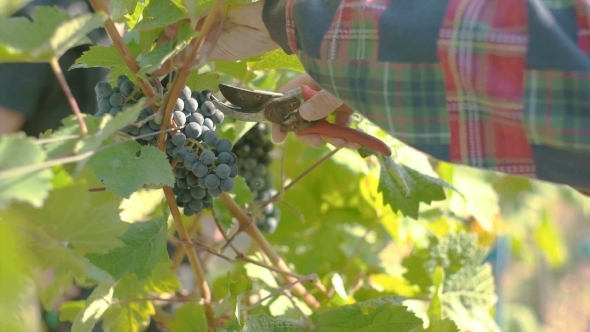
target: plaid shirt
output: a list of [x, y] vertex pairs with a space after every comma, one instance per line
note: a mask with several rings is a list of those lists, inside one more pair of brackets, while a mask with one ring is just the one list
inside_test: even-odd
[[537, 178], [590, 191], [590, 0], [266, 0], [263, 18], [274, 40], [289, 54], [297, 54], [308, 73], [323, 87], [341, 99], [398, 139], [438, 159], [484, 169]]

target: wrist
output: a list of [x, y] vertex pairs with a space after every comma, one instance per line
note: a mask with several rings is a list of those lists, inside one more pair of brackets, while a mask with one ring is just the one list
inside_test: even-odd
[[272, 40], [276, 43], [288, 54], [293, 54], [288, 39], [286, 25], [287, 27], [287, 19], [286, 11], [289, 0], [265, 0], [262, 13], [262, 20], [267, 29]]

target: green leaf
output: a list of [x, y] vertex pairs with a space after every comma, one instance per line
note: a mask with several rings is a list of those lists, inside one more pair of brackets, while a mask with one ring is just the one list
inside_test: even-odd
[[183, 21], [178, 24], [178, 34], [176, 39], [159, 46], [159, 47], [150, 52], [144, 57], [141, 59], [140, 64], [141, 69], [138, 73], [143, 74], [148, 74], [158, 69], [168, 60], [180, 53], [189, 43], [195, 35], [195, 33], [189, 23]]
[[169, 332], [198, 332], [207, 330], [207, 322], [203, 306], [195, 303], [185, 303], [183, 306], [175, 311], [176, 320], [168, 324]]
[[136, 29], [143, 30], [147, 30], [164, 27], [181, 20], [188, 16], [177, 6], [171, 0], [159, 0], [157, 1], [151, 1], [145, 9], [143, 13], [143, 19], [136, 25]]
[[84, 300], [77, 301], [68, 301], [64, 303], [60, 306], [59, 313], [59, 317], [60, 321], [64, 322], [66, 321], [73, 322], [80, 311], [84, 309], [86, 301]]
[[89, 160], [88, 165], [96, 171], [96, 176], [102, 180], [108, 190], [112, 190], [118, 195], [127, 199], [134, 192], [145, 185], [156, 186], [165, 185], [174, 186], [174, 176], [166, 155], [161, 151], [155, 147], [149, 146], [142, 146], [133, 140], [125, 143], [117, 145], [97, 153]]
[[390, 206], [394, 212], [401, 211], [402, 214], [416, 219], [418, 218], [419, 206], [421, 202], [429, 204], [433, 201], [445, 200], [446, 196], [442, 186], [448, 186], [442, 180], [419, 172], [409, 167], [395, 163], [390, 157], [385, 158], [379, 155], [381, 170], [380, 181], [378, 191], [383, 194], [383, 203]]
[[69, 15], [56, 7], [38, 6], [32, 15], [33, 22], [24, 17], [16, 17], [0, 20], [0, 62], [47, 62], [62, 55], [70, 48], [91, 42], [85, 35], [95, 29], [101, 27], [106, 16], [99, 13], [94, 14], [86, 13], [70, 19]]
[[558, 268], [562, 266], [567, 262], [568, 254], [568, 248], [564, 240], [559, 227], [550, 219], [547, 211], [545, 211], [540, 225], [534, 232], [534, 238], [537, 245], [541, 250], [551, 267]]
[[444, 237], [435, 245], [431, 246], [428, 256], [429, 260], [425, 264], [426, 269], [433, 274], [437, 266], [444, 267], [444, 275], [448, 276], [455, 273], [465, 266], [481, 264], [487, 255], [487, 250], [479, 246], [477, 237], [475, 234], [463, 231], [456, 233], [449, 233]]
[[[109, 69], [109, 77], [112, 81], [121, 75], [126, 75], [132, 80], [134, 80], [133, 73], [129, 70], [120, 54], [115, 46], [112, 45], [108, 47], [102, 46], [93, 46], [87, 51], [82, 54], [68, 70], [83, 68], [103, 67]], [[132, 41], [127, 44], [133, 56], [136, 57], [141, 54], [141, 48], [137, 43]]]
[[429, 318], [434, 319], [442, 319], [442, 305], [440, 297], [443, 291], [444, 271], [441, 267], [436, 267], [433, 274], [432, 278], [434, 287], [434, 291], [428, 311]]
[[251, 63], [249, 63], [251, 70], [259, 70], [282, 69], [288, 69], [303, 72], [305, 71], [301, 63], [296, 55], [287, 55], [282, 48], [278, 48], [278, 49], [268, 52], [262, 55], [259, 61]]
[[109, 284], [99, 284], [92, 292], [86, 301], [85, 307], [76, 316], [73, 322], [72, 331], [90, 332], [101, 318], [110, 305], [113, 299], [114, 289], [113, 285]]
[[393, 331], [399, 332], [410, 331], [418, 327], [422, 326], [422, 320], [417, 317], [404, 306], [400, 304], [398, 299], [394, 297], [386, 297], [372, 300], [334, 308], [318, 313], [313, 314], [311, 318], [315, 326], [316, 330], [325, 332], [338, 331], [362, 332]]
[[5, 177], [3, 173], [10, 170], [15, 170], [19, 168], [40, 163], [46, 160], [46, 155], [39, 145], [35, 144], [35, 140], [26, 136], [23, 132], [13, 133], [0, 136], [0, 210], [5, 208], [15, 201], [28, 203], [36, 208], [40, 208], [47, 197], [52, 187], [51, 180], [54, 175], [50, 169], [46, 169], [21, 175]]
[[258, 315], [250, 315], [246, 321], [242, 330], [242, 332], [265, 332], [270, 331], [293, 332], [304, 332], [308, 330], [304, 321], [298, 320], [282, 317], [275, 318], [270, 316], [263, 312]]
[[171, 293], [177, 291], [181, 286], [179, 281], [176, 275], [174, 270], [172, 270], [170, 264], [167, 262], [160, 262], [156, 266], [152, 272], [151, 276], [146, 280], [144, 287], [146, 291], [151, 292], [158, 294]]
[[101, 118], [101, 122], [99, 126], [99, 130], [94, 134], [90, 135], [82, 141], [82, 147], [76, 152], [81, 153], [93, 150], [97, 148], [114, 133], [128, 126], [136, 121], [142, 109], [143, 103], [145, 102], [145, 98], [141, 98], [138, 102], [128, 109], [119, 113], [114, 118], [111, 114], [106, 114]]
[[443, 305], [443, 318], [449, 318], [453, 320], [461, 330], [492, 331], [500, 331], [490, 314], [490, 310], [496, 302], [495, 287], [491, 266], [487, 263], [480, 266], [467, 266], [445, 279], [443, 287], [443, 293], [441, 297]]
[[125, 15], [134, 13], [138, 0], [110, 0], [108, 7], [112, 21], [119, 21], [125, 17]]
[[[80, 135], [80, 127], [78, 121], [74, 115], [70, 115], [62, 120], [63, 125], [46, 138], [54, 139], [57, 140], [43, 145], [49, 159], [51, 159], [73, 154], [83, 138]], [[91, 115], [85, 114], [84, 113], [83, 118], [88, 130], [88, 135], [93, 135], [98, 129], [100, 120]], [[65, 137], [72, 137], [69, 139], [65, 139]]]
[[0, 5], [0, 18], [10, 17], [11, 16], [26, 5], [32, 1], [33, 0], [11, 0], [9, 1], [3, 1]]
[[107, 309], [102, 318], [102, 325], [105, 331], [121, 332], [132, 331], [144, 331], [149, 325], [151, 315], [155, 314], [155, 309], [151, 301], [136, 301], [136, 299], [145, 299], [148, 295], [144, 290], [142, 284], [134, 274], [126, 274], [115, 286], [113, 298], [118, 300]]
[[233, 77], [234, 78], [241, 79], [247, 74], [248, 70], [247, 63], [244, 61], [235, 62], [229, 61], [215, 61], [214, 66], [215, 72], [222, 73]]
[[129, 226], [120, 220], [118, 212], [118, 199], [112, 199], [101, 201], [97, 201], [98, 196], [89, 193], [87, 183], [81, 180], [73, 185], [53, 190], [42, 208], [34, 209], [25, 204], [15, 204], [6, 212], [8, 220], [18, 221], [21, 226], [29, 229], [33, 232], [43, 232], [53, 240], [57, 242], [66, 242], [77, 251], [84, 253], [88, 252], [103, 253], [123, 245], [120, 239]]
[[106, 254], [90, 254], [85, 256], [95, 265], [107, 271], [116, 279], [120, 279], [127, 273], [135, 273], [140, 281], [144, 281], [150, 276], [157, 265], [167, 256], [166, 249], [167, 224], [164, 218], [160, 217], [149, 221], [135, 223], [131, 225], [123, 237], [124, 246], [113, 250]]
[[451, 320], [447, 318], [448, 319], [437, 319], [431, 320], [427, 328], [426, 329], [422, 329], [419, 331], [430, 332], [459, 332], [459, 330], [456, 324]]
[[200, 74], [196, 71], [192, 71], [189, 75], [185, 84], [186, 86], [190, 87], [192, 91], [198, 91], [209, 90], [214, 93], [219, 91], [218, 85], [220, 82], [219, 75], [212, 73], [206, 73]]

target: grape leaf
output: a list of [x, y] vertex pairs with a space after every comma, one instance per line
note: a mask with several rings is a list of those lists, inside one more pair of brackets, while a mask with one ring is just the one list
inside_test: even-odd
[[334, 308], [318, 313], [314, 313], [311, 318], [317, 330], [328, 332], [344, 331], [344, 330], [353, 332], [366, 331], [376, 332], [379, 331], [397, 331], [401, 332], [408, 331], [422, 326], [422, 320], [417, 317], [404, 306], [394, 303], [399, 302], [396, 298], [387, 298], [377, 299]]
[[46, 158], [45, 152], [36, 144], [34, 139], [26, 137], [24, 132], [13, 133], [0, 136], [0, 210], [5, 208], [15, 201], [28, 203], [36, 208], [41, 207], [48, 196], [52, 187], [51, 180], [54, 176], [53, 172], [49, 169], [45, 169], [20, 175], [7, 176], [5, 172], [18, 170], [19, 168], [29, 166], [43, 162]]
[[478, 265], [482, 263], [487, 254], [487, 250], [479, 246], [477, 237], [475, 234], [462, 231], [458, 233], [449, 233], [442, 238], [435, 245], [431, 245], [428, 256], [429, 258], [424, 267], [432, 274], [438, 265], [443, 267], [445, 276], [453, 274], [465, 266], [472, 265]]
[[428, 310], [428, 314], [429, 318], [434, 319], [442, 319], [442, 305], [440, 295], [442, 294], [443, 288], [444, 274], [444, 270], [439, 266], [437, 266], [433, 274], [432, 279], [434, 287], [434, 292], [432, 296]]
[[209, 90], [215, 93], [219, 91], [218, 85], [220, 82], [219, 75], [212, 73], [204, 73], [200, 74], [196, 71], [192, 71], [189, 75], [185, 84], [186, 86], [190, 87], [192, 91], [198, 91]]
[[59, 311], [59, 317], [60, 321], [64, 322], [66, 321], [73, 322], [80, 311], [84, 309], [86, 301], [84, 300], [80, 300], [76, 301], [69, 301], [65, 302], [60, 306]]
[[124, 246], [110, 251], [106, 254], [90, 254], [86, 256], [92, 263], [108, 272], [116, 279], [120, 279], [127, 273], [135, 273], [140, 281], [146, 280], [152, 273], [157, 264], [167, 257], [166, 248], [167, 224], [163, 216], [149, 221], [133, 223], [129, 228], [123, 237]]
[[144, 331], [149, 325], [151, 315], [155, 314], [155, 309], [151, 301], [127, 301], [129, 300], [146, 298], [148, 294], [145, 293], [142, 284], [134, 274], [126, 274], [117, 284], [114, 289], [113, 298], [117, 299], [117, 302], [124, 302], [122, 303], [114, 303], [105, 311], [102, 317], [102, 326], [107, 331]]
[[183, 21], [178, 24], [178, 34], [176, 39], [161, 45], [143, 57], [140, 62], [141, 69], [138, 73], [142, 74], [151, 73], [159, 68], [168, 60], [180, 53], [189, 43], [195, 35], [195, 33], [189, 23]]
[[419, 172], [409, 167], [395, 163], [389, 156], [386, 160], [383, 156], [379, 156], [381, 168], [380, 183], [378, 189], [383, 195], [383, 203], [391, 206], [392, 210], [395, 212], [399, 211], [406, 216], [418, 219], [419, 206], [421, 202], [429, 204], [433, 201], [445, 200], [446, 196], [442, 186], [449, 187], [442, 180]]
[[443, 306], [443, 318], [449, 318], [453, 320], [461, 330], [494, 331], [499, 331], [499, 329], [493, 320], [489, 313], [492, 306], [496, 303], [495, 286], [492, 272], [490, 264], [487, 263], [479, 266], [466, 266], [444, 280], [443, 287], [443, 292], [440, 296]]
[[448, 319], [438, 319], [430, 320], [429, 326], [425, 329], [421, 329], [418, 331], [431, 332], [459, 332], [459, 330], [456, 324], [451, 320], [447, 318]]
[[118, 209], [119, 203], [117, 199], [98, 201], [96, 196], [88, 192], [87, 182], [79, 180], [73, 185], [53, 190], [42, 208], [32, 209], [27, 204], [15, 204], [5, 212], [10, 220], [18, 220], [19, 224], [33, 231], [42, 231], [55, 242], [67, 242], [69, 246], [80, 252], [86, 252], [105, 253], [124, 244], [118, 239], [127, 231], [128, 225], [120, 220]]
[[174, 176], [168, 160], [163, 152], [155, 147], [149, 146], [142, 146], [133, 140], [125, 143], [114, 146], [95, 154], [87, 164], [96, 171], [96, 176], [102, 180], [108, 190], [112, 190], [118, 195], [124, 198], [129, 198], [132, 193], [145, 185], [162, 185], [174, 186]]
[[259, 70], [282, 69], [288, 69], [303, 72], [305, 71], [301, 63], [296, 55], [287, 55], [283, 49], [279, 48], [272, 51], [267, 52], [260, 57], [260, 60], [249, 64], [252, 71], [253, 70]]
[[180, 21], [188, 16], [177, 6], [170, 0], [160, 0], [158, 1], [151, 1], [145, 9], [143, 13], [143, 19], [136, 25], [136, 29], [143, 30], [148, 30], [167, 26], [171, 24]]
[[174, 270], [172, 270], [169, 263], [165, 262], [161, 262], [156, 265], [151, 275], [147, 280], [144, 285], [145, 291], [160, 294], [174, 292], [180, 288], [180, 283], [176, 275]]
[[258, 315], [250, 315], [245, 322], [242, 332], [263, 332], [270, 331], [293, 332], [304, 332], [308, 330], [305, 322], [304, 321], [292, 319], [284, 317], [272, 317], [264, 312]]
[[137, 4], [138, 0], [110, 0], [108, 6], [111, 18], [114, 21], [119, 21], [124, 18], [128, 14], [133, 13]]
[[[49, 139], [55, 139], [55, 141], [44, 144], [44, 148], [47, 153], [49, 159], [60, 157], [65, 155], [72, 154], [79, 145], [79, 143], [82, 139], [80, 135], [80, 127], [77, 119], [74, 115], [70, 115], [62, 120], [63, 125], [46, 137]], [[98, 129], [100, 119], [88, 114], [83, 114], [83, 118], [88, 130], [88, 135], [93, 135]]]
[[101, 318], [113, 301], [114, 288], [112, 284], [99, 284], [92, 292], [86, 301], [86, 304], [83, 310], [79, 311], [73, 322], [72, 331], [85, 331], [90, 332]]
[[247, 63], [244, 61], [237, 62], [223, 61], [214, 61], [214, 67], [215, 71], [221, 73], [231, 76], [238, 79], [242, 79], [246, 75], [248, 71]]
[[16, 17], [0, 20], [0, 62], [48, 62], [55, 58], [58, 58], [71, 48], [79, 45], [91, 43], [90, 39], [85, 36], [94, 29], [101, 27], [106, 16], [102, 13], [84, 14], [72, 18], [64, 11], [57, 7], [37, 6], [32, 15], [33, 22], [24, 17]]
[[169, 332], [198, 332], [207, 330], [207, 323], [203, 306], [195, 303], [185, 303], [183, 306], [175, 311], [176, 320], [168, 324]]
[[[109, 79], [112, 80], [116, 79], [119, 75], [124, 75], [128, 76], [130, 80], [135, 81], [133, 74], [126, 65], [123, 59], [114, 45], [107, 47], [99, 45], [90, 47], [90, 49], [82, 54], [68, 70], [84, 68], [103, 67], [109, 69]], [[127, 45], [132, 55], [136, 57], [141, 54], [141, 47], [134, 41], [130, 41]]]

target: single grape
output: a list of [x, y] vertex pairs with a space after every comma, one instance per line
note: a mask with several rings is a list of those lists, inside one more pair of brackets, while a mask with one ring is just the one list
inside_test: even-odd
[[250, 150], [250, 145], [246, 144], [242, 144], [237, 148], [235, 153], [237, 156], [244, 157], [248, 155], [249, 155], [251, 148]]
[[252, 170], [256, 167], [257, 163], [257, 160], [251, 157], [247, 157], [249, 158], [245, 158], [244, 161], [243, 168], [246, 170]]
[[209, 131], [203, 134], [203, 141], [210, 146], [215, 146], [219, 141], [219, 135], [217, 132], [213, 131]]
[[223, 122], [225, 117], [224, 113], [217, 109], [211, 117], [212, 121], [213, 119], [214, 124], [218, 124]]
[[173, 118], [177, 126], [184, 126], [186, 122], [186, 116], [183, 112], [179, 111], [174, 111], [173, 116]]
[[176, 168], [175, 170], [174, 168], [174, 176], [177, 178], [185, 178], [187, 175], [187, 173], [185, 169]]
[[267, 175], [268, 173], [268, 168], [266, 165], [262, 164], [259, 164], [254, 168], [253, 173], [256, 175], [262, 177]]
[[202, 199], [206, 206], [207, 203], [211, 203], [213, 198], [210, 194], [207, 193], [203, 199]]
[[173, 188], [173, 192], [175, 195], [179, 195], [178, 194], [180, 191], [181, 190], [176, 183], [175, 181]]
[[215, 106], [212, 101], [208, 100], [201, 104], [200, 109], [201, 113], [206, 116], [212, 116], [215, 112], [216, 109]]
[[217, 162], [220, 164], [228, 164], [232, 163], [232, 158], [230, 153], [226, 152], [221, 152], [217, 157]]
[[213, 189], [217, 188], [220, 184], [220, 179], [214, 174], [208, 174], [205, 179], [205, 183], [208, 189]]
[[235, 187], [235, 183], [233, 178], [229, 177], [228, 178], [222, 179], [220, 182], [219, 189], [220, 189], [224, 192], [230, 192]]
[[184, 101], [182, 99], [178, 98], [177, 97], [176, 104], [174, 110], [174, 112], [182, 112], [184, 108]]
[[216, 147], [217, 151], [221, 153], [222, 152], [227, 152], [227, 153], [231, 152], [232, 146], [231, 140], [223, 138], [218, 141]]
[[148, 126], [144, 126], [140, 128], [139, 136], [147, 135], [148, 134], [152, 133], [152, 135], [141, 137], [145, 140], [148, 141], [155, 137], [158, 134], [154, 134], [154, 130], [150, 127]]
[[195, 122], [199, 124], [199, 125], [203, 125], [205, 117], [204, 119], [203, 115], [197, 112], [192, 112], [188, 119], [190, 123]]
[[203, 163], [196, 161], [192, 168], [192, 172], [198, 177], [202, 177], [206, 176], [209, 172], [209, 167]]
[[183, 161], [184, 160], [184, 156], [188, 153], [184, 147], [182, 146], [180, 146], [173, 149], [172, 157], [173, 156], [175, 160], [179, 161]]
[[249, 182], [249, 186], [256, 190], [260, 190], [265, 188], [266, 182], [263, 178], [259, 177], [253, 177]]
[[175, 147], [176, 147], [171, 140], [167, 139], [165, 142], [165, 146], [167, 149], [171, 149]]
[[120, 75], [119, 77], [118, 75], [117, 82], [117, 86], [120, 87], [122, 86], [124, 82], [129, 81], [129, 80], [128, 76], [124, 75]]
[[264, 153], [264, 152], [263, 148], [259, 147], [255, 147], [252, 152], [251, 155], [251, 157], [255, 157], [256, 158], [261, 157]]
[[109, 98], [112, 93], [112, 87], [110, 83], [106, 81], [101, 81], [96, 84], [95, 89], [95, 93], [97, 97], [97, 98], [101, 99], [105, 98]]
[[210, 150], [206, 150], [202, 152], [200, 156], [200, 160], [203, 164], [208, 165], [212, 165], [214, 162], [216, 157], [214, 152]]
[[114, 116], [117, 114], [121, 112], [121, 108], [117, 107], [113, 107], [109, 110], [109, 114], [110, 114]]
[[192, 123], [188, 123], [184, 129], [185, 134], [188, 138], [197, 139], [202, 133], [202, 128], [199, 124], [195, 122], [190, 122]]
[[185, 179], [181, 178], [180, 179], [176, 179], [176, 182], [177, 184], [180, 189], [189, 189], [189, 187]]
[[203, 123], [203, 125], [207, 127], [211, 130], [215, 130], [215, 126], [211, 119], [207, 118], [206, 117]]
[[130, 97], [131, 96], [135, 93], [136, 89], [135, 85], [132, 81], [128, 80], [124, 82], [119, 86], [120, 88], [121, 94], [126, 97]]
[[274, 208], [275, 208], [273, 203], [268, 203], [270, 204], [267, 204], [264, 208], [262, 212], [267, 215], [271, 214], [273, 212]]
[[151, 120], [148, 122], [148, 126], [152, 128], [154, 130], [158, 130], [160, 129], [160, 125], [155, 122], [155, 120]]
[[184, 164], [184, 166], [187, 170], [192, 171], [192, 169], [195, 163], [198, 162], [198, 158], [195, 154], [191, 153], [190, 153], [186, 155], [183, 162]]
[[195, 215], [195, 211], [194, 211], [189, 207], [188, 206], [183, 208], [183, 214], [188, 217], [190, 217], [194, 215]]
[[238, 169], [236, 165], [234, 164], [230, 164], [230, 166], [229, 164], [230, 168], [231, 172], [230, 175], [231, 178], [235, 178], [238, 174]]
[[199, 106], [198, 102], [194, 99], [189, 97], [189, 98], [184, 101], [184, 110], [190, 113], [196, 112], [198, 110]]
[[221, 196], [221, 195], [223, 191], [218, 187], [216, 188], [207, 190], [208, 194], [212, 196], [213, 197], [217, 197]]
[[[254, 176], [252, 171], [240, 171], [240, 175], [249, 183], [250, 181]], [[249, 189], [254, 189], [254, 188], [250, 186], [251, 188]]]
[[205, 183], [206, 176], [202, 176], [204, 177], [199, 177], [198, 184], [199, 187], [205, 189], [207, 189], [206, 182]]
[[109, 97], [109, 101], [112, 106], [117, 107], [121, 106], [124, 102], [124, 97], [119, 93], [114, 93]]
[[98, 118], [99, 118], [103, 117], [106, 113], [106, 112], [99, 111], [93, 115]]
[[178, 132], [173, 135], [172, 135], [171, 139], [172, 143], [176, 146], [184, 146], [186, 142], [186, 138], [185, 134], [181, 133], [182, 132]]
[[112, 107], [108, 98], [104, 98], [99, 100], [98, 105], [99, 111], [101, 111], [106, 113], [110, 112], [109, 111]]
[[187, 183], [190, 187], [194, 187], [198, 186], [198, 177], [196, 177], [193, 173], [189, 173], [186, 175], [186, 179]]
[[186, 100], [190, 98], [192, 93], [190, 88], [188, 86], [184, 86], [179, 97], [183, 100]]
[[192, 210], [197, 211], [201, 211], [203, 207], [203, 201], [199, 199], [192, 199], [189, 203], [188, 205]]
[[231, 173], [231, 167], [226, 164], [221, 164], [217, 166], [216, 169], [215, 173], [219, 179], [224, 179], [229, 177]]
[[212, 98], [212, 92], [209, 90], [203, 90], [201, 93], [202, 98], [207, 101], [210, 101]]
[[193, 198], [196, 199], [202, 199], [206, 194], [206, 189], [195, 186], [190, 189], [190, 193]]
[[235, 164], [237, 161], [237, 157], [235, 153], [231, 152], [230, 153], [231, 158], [232, 158], [230, 163]]

